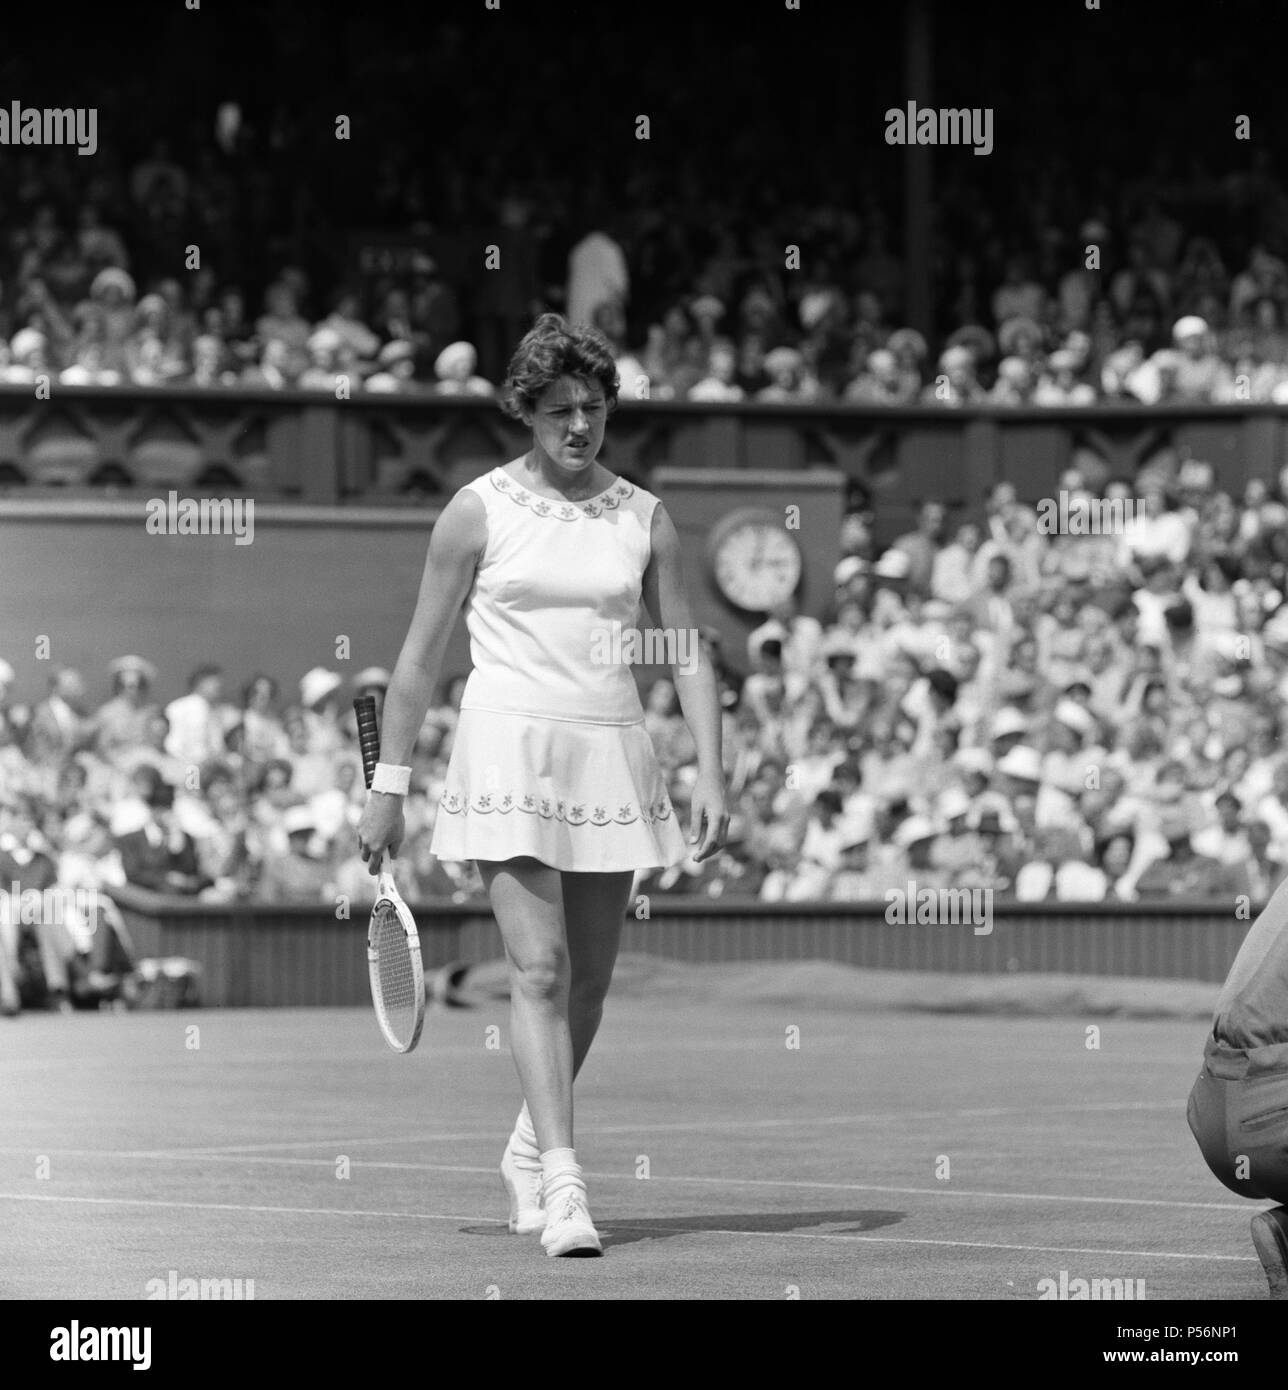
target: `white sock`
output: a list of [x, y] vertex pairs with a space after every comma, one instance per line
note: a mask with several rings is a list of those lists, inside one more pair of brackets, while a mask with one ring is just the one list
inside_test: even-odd
[[535, 1164], [540, 1162], [540, 1150], [526, 1100], [516, 1121], [510, 1140], [511, 1151], [515, 1156]]
[[547, 1205], [557, 1193], [569, 1187], [579, 1188], [584, 1195], [585, 1189], [581, 1167], [576, 1163], [575, 1149], [568, 1147], [547, 1150], [540, 1155], [543, 1173], [543, 1194]]

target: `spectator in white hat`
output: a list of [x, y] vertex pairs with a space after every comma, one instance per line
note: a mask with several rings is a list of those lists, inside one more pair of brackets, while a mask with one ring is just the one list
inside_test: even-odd
[[1027, 736], [1031, 721], [1023, 712], [1012, 707], [1004, 707], [995, 713], [987, 729], [989, 753], [995, 765]]
[[873, 567], [872, 572], [873, 579], [879, 582], [879, 587], [894, 594], [901, 596], [906, 593], [908, 579], [912, 566], [911, 557], [902, 549], [892, 546], [883, 552]]
[[144, 345], [154, 341], [160, 345], [160, 351], [148, 354], [156, 357], [154, 369], [157, 377], [162, 382], [175, 379], [185, 371], [186, 353], [186, 342], [180, 322], [165, 297], [159, 293], [153, 292], [143, 296], [138, 302], [135, 311], [135, 327], [126, 346], [127, 365], [132, 374], [140, 364], [144, 351]]
[[806, 399], [808, 394], [805, 389], [805, 362], [799, 350], [782, 345], [765, 354], [763, 365], [765, 373], [770, 377], [770, 384], [756, 393], [756, 400], [771, 403], [797, 403]]
[[831, 902], [884, 902], [885, 891], [890, 885], [886, 876], [873, 869], [871, 862], [871, 832], [851, 829], [846, 835], [840, 851], [840, 863], [832, 876], [827, 895]]
[[24, 385], [34, 384], [38, 376], [50, 372], [47, 336], [36, 328], [28, 327], [15, 334], [9, 346], [11, 358], [9, 365], [0, 370], [0, 380], [7, 384]]
[[[889, 886], [906, 891], [907, 880], [913, 880], [918, 892], [928, 889], [933, 891], [951, 886], [951, 875], [936, 865], [936, 847], [941, 834], [940, 827], [928, 816], [914, 814], [901, 821], [895, 828], [890, 838], [891, 844], [902, 853], [899, 873], [893, 876]], [[905, 909], [915, 915], [915, 903], [909, 902]]]
[[298, 806], [285, 811], [283, 825], [288, 838], [288, 852], [285, 856], [273, 855], [266, 859], [257, 894], [260, 900], [270, 903], [320, 903], [329, 896], [332, 874], [329, 864], [319, 856], [320, 846], [316, 844], [316, 816], [306, 806]]
[[1225, 373], [1224, 365], [1214, 349], [1213, 338], [1207, 323], [1195, 314], [1179, 318], [1173, 328], [1172, 336], [1178, 353], [1175, 363], [1175, 376], [1172, 389], [1177, 399], [1207, 403], [1213, 400]]
[[779, 636], [782, 642], [782, 664], [784, 672], [803, 683], [808, 683], [823, 671], [823, 629], [817, 619], [801, 611], [795, 598], [790, 596], [769, 611], [766, 621], [748, 635], [748, 652], [753, 658], [764, 635], [770, 633]]
[[962, 343], [946, 349], [940, 356], [938, 374], [922, 388], [921, 397], [922, 403], [959, 407], [980, 403], [987, 398], [977, 379], [975, 353]]
[[126, 370], [126, 345], [135, 326], [134, 302], [136, 297], [136, 283], [125, 270], [116, 266], [109, 266], [98, 272], [91, 283], [88, 298], [75, 305], [72, 318], [80, 324], [82, 341], [89, 336], [103, 348], [103, 365], [105, 369], [124, 374]]
[[858, 555], [848, 555], [841, 558], [834, 569], [833, 580], [836, 589], [837, 615], [839, 622], [842, 604], [849, 602], [858, 602], [866, 595], [869, 583], [871, 566], [868, 561]]
[[413, 343], [404, 338], [388, 342], [379, 352], [378, 359], [379, 370], [366, 378], [363, 389], [375, 393], [403, 393], [415, 390], [415, 349]]
[[931, 500], [924, 502], [919, 509], [916, 530], [899, 535], [892, 543], [892, 548], [901, 551], [909, 557], [910, 564], [906, 578], [906, 592], [910, 597], [925, 598], [932, 594], [932, 579], [936, 562], [942, 546], [946, 515], [943, 503]]
[[333, 328], [322, 326], [309, 335], [306, 345], [311, 364], [299, 375], [298, 386], [302, 389], [334, 393], [343, 381], [352, 390], [358, 385], [351, 361], [348, 357], [344, 338]]
[[434, 367], [437, 395], [495, 396], [495, 388], [491, 383], [476, 374], [477, 354], [473, 346], [466, 341], [456, 341], [441, 350], [435, 361]]
[[1044, 824], [1081, 825], [1080, 799], [1094, 770], [1097, 778], [1108, 751], [1099, 745], [1099, 730], [1094, 718], [1086, 709], [1065, 698], [1057, 703], [1047, 730], [1046, 753], [1042, 760], [1042, 803], [1038, 811], [1038, 821]]
[[991, 403], [1006, 406], [1023, 406], [1036, 403], [1035, 394], [1038, 382], [1038, 374], [1033, 364], [1024, 357], [1012, 355], [1003, 358], [998, 365], [996, 382], [987, 396]]
[[854, 635], [833, 628], [824, 638], [822, 649], [825, 669], [818, 679], [818, 686], [822, 697], [823, 709], [829, 721], [840, 730], [856, 729], [868, 708], [868, 697], [866, 686], [856, 678], [855, 669], [857, 647]]
[[959, 785], [950, 785], [936, 799], [933, 810], [933, 818], [943, 831], [934, 844], [932, 858], [936, 867], [954, 877], [974, 859], [977, 849], [968, 824], [974, 805], [971, 795]]
[[147, 741], [148, 726], [156, 707], [151, 695], [157, 678], [156, 667], [137, 655], [126, 655], [114, 659], [107, 665], [114, 693], [94, 714], [95, 746], [100, 755], [110, 761], [121, 748], [139, 745]]
[[901, 406], [915, 402], [920, 386], [919, 376], [902, 366], [896, 353], [888, 347], [874, 349], [867, 353], [863, 363], [863, 369], [850, 382], [844, 391], [844, 400], [855, 404]]
[[353, 679], [353, 686], [355, 697], [370, 695], [376, 700], [378, 715], [382, 713], [384, 698], [392, 678], [391, 673], [385, 668], [374, 666], [361, 670]]
[[737, 369], [737, 356], [732, 346], [723, 342], [716, 342], [708, 351], [708, 374], [689, 391], [689, 400], [715, 402], [729, 402], [743, 400], [745, 394], [736, 381]]
[[1042, 780], [1042, 757], [1034, 747], [1021, 743], [1016, 743], [995, 763], [994, 776], [1004, 791], [1012, 794], [1026, 790], [1035, 793]]
[[322, 667], [315, 667], [305, 674], [300, 683], [301, 722], [306, 733], [306, 745], [309, 752], [314, 755], [333, 756], [340, 752], [344, 744], [339, 724], [339, 704], [338, 693], [344, 682], [339, 674]]

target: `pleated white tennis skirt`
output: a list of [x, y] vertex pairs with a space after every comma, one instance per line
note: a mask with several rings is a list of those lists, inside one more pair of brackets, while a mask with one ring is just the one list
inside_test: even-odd
[[628, 725], [593, 724], [471, 708], [461, 710], [431, 842], [432, 853], [445, 861], [498, 860], [528, 855], [558, 870], [605, 872], [667, 867], [682, 861], [689, 853], [648, 734], [642, 722]]

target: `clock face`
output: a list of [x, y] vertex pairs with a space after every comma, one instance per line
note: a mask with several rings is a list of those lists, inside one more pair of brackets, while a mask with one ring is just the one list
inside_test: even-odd
[[795, 593], [802, 574], [802, 556], [797, 542], [775, 515], [768, 514], [763, 516], [731, 517], [712, 535], [712, 556], [714, 577], [721, 592], [727, 600], [742, 609], [755, 612], [767, 611]]

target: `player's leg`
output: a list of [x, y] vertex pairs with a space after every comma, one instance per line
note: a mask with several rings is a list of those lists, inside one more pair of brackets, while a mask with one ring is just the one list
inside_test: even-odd
[[[1282, 1205], [1255, 1215], [1251, 1222], [1252, 1239], [1266, 1275], [1270, 1298], [1288, 1302], [1288, 1205], [1288, 1146], [1288, 1071], [1276, 1056], [1283, 1047], [1268, 1047], [1251, 1051], [1249, 1073], [1241, 1085], [1236, 1138], [1250, 1175], [1262, 1196]], [[1268, 1053], [1274, 1059], [1267, 1068], [1265, 1062]]]
[[559, 872], [529, 857], [478, 863], [504, 943], [510, 976], [512, 1050], [541, 1151], [572, 1146], [572, 1046], [568, 1015], [570, 972], [565, 930], [563, 897]]
[[[565, 933], [569, 962], [569, 1023], [574, 1078], [580, 1069], [601, 1021], [604, 997], [609, 986], [619, 946], [622, 922], [633, 876], [630, 872], [597, 874], [566, 872], [562, 873]], [[542, 1230], [546, 1221], [541, 1199], [542, 1173], [539, 1143], [526, 1100], [503, 1152], [501, 1171], [511, 1202], [509, 1225], [513, 1233], [523, 1234]]]
[[[1189, 1125], [1210, 1168], [1223, 1184], [1243, 1196], [1288, 1203], [1288, 1070], [1252, 1068], [1248, 1054], [1210, 1040], [1206, 1048], [1204, 1067], [1191, 1092], [1188, 1113]], [[1271, 1299], [1288, 1301], [1288, 1206], [1282, 1205], [1253, 1216], [1250, 1234], [1264, 1269]], [[1271, 1049], [1254, 1049], [1254, 1059]]]
[[[568, 1015], [570, 973], [559, 872], [531, 858], [478, 862], [505, 945], [510, 974], [512, 1049], [532, 1120], [539, 1160], [516, 1166], [510, 1144], [502, 1161], [502, 1177], [511, 1196], [510, 1229], [519, 1232], [542, 1229], [542, 1243], [549, 1255], [598, 1255], [602, 1248], [588, 1209], [582, 1173], [573, 1149], [572, 1046]], [[545, 1206], [544, 1214], [532, 1207], [537, 1199]]]
[[633, 875], [627, 871], [614, 873], [564, 872], [563, 879], [566, 937], [570, 966], [569, 1017], [573, 1056], [573, 1075], [579, 1072], [602, 1020], [603, 1006], [615, 966]]
[[1278, 1301], [1288, 1301], [1288, 1207], [1280, 1206], [1257, 1214], [1251, 1221], [1251, 1235], [1267, 1279], [1270, 1299]]

